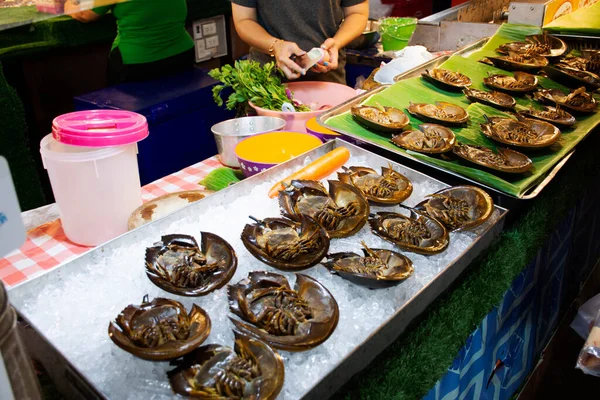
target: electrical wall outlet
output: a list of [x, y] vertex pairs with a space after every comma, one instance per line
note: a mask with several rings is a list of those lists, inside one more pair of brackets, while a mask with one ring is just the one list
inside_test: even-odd
[[206, 48], [215, 48], [219, 46], [219, 40], [218, 36], [211, 36], [206, 38]]
[[217, 35], [218, 31], [217, 28], [217, 24], [214, 22], [209, 22], [211, 23], [206, 23], [202, 25], [202, 31], [205, 36]]
[[227, 41], [227, 33], [225, 19], [223, 15], [218, 16], [196, 21], [193, 24], [194, 39], [196, 44], [196, 62], [200, 62], [224, 56], [228, 54]]

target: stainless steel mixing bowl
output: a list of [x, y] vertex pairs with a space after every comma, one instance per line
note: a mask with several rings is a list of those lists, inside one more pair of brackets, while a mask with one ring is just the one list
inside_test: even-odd
[[227, 120], [214, 125], [211, 129], [214, 135], [221, 163], [227, 166], [235, 168], [239, 168], [239, 164], [235, 152], [236, 145], [245, 138], [261, 133], [276, 131], [280, 130], [284, 127], [286, 123], [284, 119], [276, 117], [260, 116], [252, 116]]

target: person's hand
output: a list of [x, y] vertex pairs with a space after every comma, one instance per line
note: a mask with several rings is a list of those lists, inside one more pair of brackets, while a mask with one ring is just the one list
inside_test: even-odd
[[301, 75], [305, 75], [306, 71], [291, 59], [291, 55], [301, 56], [307, 53], [300, 49], [296, 43], [285, 41], [277, 41], [273, 47], [273, 51], [275, 58], [276, 64], [284, 73], [287, 78], [291, 80], [299, 78]]
[[338, 68], [338, 57], [339, 49], [336, 42], [333, 38], [328, 38], [321, 46], [322, 49], [325, 50], [324, 60], [314, 66], [313, 68], [314, 72], [325, 73]]

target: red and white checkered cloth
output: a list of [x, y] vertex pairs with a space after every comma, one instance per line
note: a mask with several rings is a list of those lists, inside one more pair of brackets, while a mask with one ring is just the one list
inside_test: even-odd
[[[71, 259], [92, 249], [72, 243], [65, 236], [59, 218], [30, 230], [27, 234], [26, 243], [19, 249], [0, 260], [0, 278], [6, 286], [10, 287], [42, 274]], [[142, 198], [144, 202], [166, 194], [180, 191], [204, 189], [197, 183], [214, 169], [222, 166], [216, 156], [186, 168], [147, 185], [142, 188]]]

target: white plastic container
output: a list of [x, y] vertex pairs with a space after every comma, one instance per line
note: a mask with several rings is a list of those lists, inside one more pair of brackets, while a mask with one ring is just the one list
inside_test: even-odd
[[62, 225], [67, 238], [77, 244], [88, 246], [97, 246], [128, 231], [127, 221], [131, 213], [142, 204], [140, 181], [137, 160], [137, 142], [148, 135], [147, 124], [143, 116], [131, 112], [98, 110], [66, 114], [56, 119], [53, 124], [53, 134], [47, 136], [41, 141], [40, 149], [44, 166], [48, 172], [52, 188], [60, 213]]

